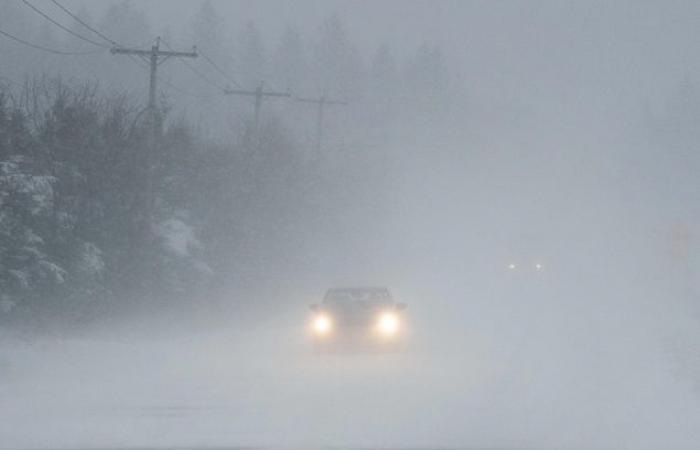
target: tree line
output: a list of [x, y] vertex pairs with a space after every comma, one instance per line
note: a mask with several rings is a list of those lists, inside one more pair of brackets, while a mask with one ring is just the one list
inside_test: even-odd
[[[401, 66], [386, 45], [365, 59], [353, 44], [343, 20], [333, 15], [320, 25], [318, 38], [306, 42], [295, 27], [286, 28], [274, 46], [269, 46], [253, 21], [242, 24], [236, 37], [230, 35], [212, 3], [203, 1], [188, 30], [162, 38], [175, 46], [196, 43], [218, 66], [199, 65], [198, 74], [179, 67], [160, 84], [158, 99], [164, 126], [155, 148], [151, 147], [142, 89], [147, 78], [139, 66], [104, 53], [73, 59], [41, 54], [0, 40], [3, 61], [14, 62], [0, 86], [0, 319], [48, 323], [59, 318], [87, 322], [113, 312], [146, 305], [203, 308], [214, 312], [222, 302], [246, 303], [246, 293], [277, 280], [319, 268], [353, 249], [359, 238], [369, 245], [389, 210], [386, 156], [376, 150], [378, 137], [398, 110], [419, 110], [400, 92], [422, 90], [418, 97], [433, 97], [446, 88], [448, 77], [439, 49], [426, 44]], [[351, 99], [349, 110], [327, 124], [323, 161], [312, 157], [313, 112], [305, 122], [289, 106], [271, 105], [258, 131], [250, 125], [250, 104], [227, 101], [214, 88], [234, 83], [249, 88], [262, 82], [296, 94]], [[148, 47], [154, 34], [146, 16], [129, 1], [112, 2], [102, 18], [92, 19], [84, 8], [77, 15], [117, 42]], [[18, 4], [4, 3], [0, 26], [42, 44], [89, 51], [92, 46], [41, 22]], [[148, 190], [153, 190], [153, 205], [145, 205]], [[355, 132], [358, 128], [377, 131], [373, 136]], [[65, 22], [84, 34], [78, 23]], [[185, 86], [186, 94], [168, 86]]]
[[[0, 321], [51, 322], [58, 317], [87, 322], [119, 310], [145, 307], [201, 308], [214, 312], [227, 302], [244, 306], [254, 302], [251, 292], [326, 268], [381, 244], [396, 205], [394, 145], [411, 141], [412, 132], [427, 140], [440, 135], [439, 126], [463, 133], [452, 136], [465, 151], [476, 145], [473, 130], [503, 129], [502, 119], [481, 118], [437, 46], [425, 44], [401, 58], [388, 46], [380, 45], [366, 54], [360, 51], [340, 16], [327, 17], [310, 36], [290, 25], [277, 37], [264, 36], [254, 22], [242, 23], [231, 33], [213, 3], [204, 1], [186, 29], [161, 33], [165, 42], [179, 48], [195, 44], [218, 65], [196, 65], [198, 74], [170, 60], [161, 72], [158, 101], [164, 125], [155, 149], [150, 146], [148, 115], [144, 111], [147, 72], [132, 61], [103, 52], [92, 56], [70, 58], [43, 54], [0, 39], [2, 61], [0, 84]], [[219, 88], [235, 83], [250, 89], [261, 83], [302, 96], [347, 99], [348, 105], [326, 115], [321, 159], [313, 153], [315, 115], [292, 101], [266, 102], [259, 130], [251, 127], [251, 104], [245, 99], [226, 98]], [[119, 43], [147, 48], [156, 34], [145, 15], [132, 2], [113, 2], [102, 17], [92, 18], [84, 9], [77, 15]], [[17, 2], [1, 4], [0, 27], [42, 44], [87, 51], [91, 46], [40, 22]], [[692, 119], [700, 108], [680, 102], [661, 117], [649, 117], [646, 124], [649, 158], [675, 138], [681, 152], [693, 143]], [[153, 190], [153, 204], [147, 206], [144, 193]], [[423, 149], [410, 151], [433, 151], [432, 141]], [[79, 24], [65, 21], [83, 34]]]

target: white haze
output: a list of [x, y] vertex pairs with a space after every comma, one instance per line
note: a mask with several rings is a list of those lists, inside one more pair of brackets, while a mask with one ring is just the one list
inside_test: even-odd
[[[700, 225], [700, 157], [695, 153], [679, 158], [651, 151], [645, 145], [644, 108], [663, 112], [666, 99], [684, 78], [698, 76], [696, 21], [699, 10], [695, 2], [620, 3], [596, 2], [435, 2], [414, 2], [404, 8], [431, 15], [432, 23], [421, 28], [416, 17], [403, 16], [404, 2], [378, 2], [375, 18], [373, 2], [331, 2], [365, 46], [391, 38], [399, 49], [426, 33], [459, 61], [455, 83], [465, 84], [467, 95], [445, 103], [438, 113], [398, 121], [386, 145], [387, 196], [392, 199], [373, 235], [353, 234], [353, 224], [372, 219], [374, 198], [357, 198], [359, 215], [350, 217], [338, 242], [328, 243], [322, 270], [274, 280], [259, 289], [260, 306], [239, 316], [184, 318], [153, 312], [96, 325], [76, 336], [59, 337], [0, 335], [0, 448], [219, 446], [294, 448], [448, 448], [694, 449], [700, 442], [700, 288], [697, 241], [693, 242], [689, 267], [679, 270], [669, 251], [669, 231], [678, 223]], [[387, 285], [407, 307], [411, 333], [405, 352], [393, 355], [313, 355], [305, 339], [309, 304], [317, 302], [325, 287], [357, 283]], [[230, 2], [268, 28], [329, 8], [326, 3], [309, 1], [292, 10], [288, 2]], [[544, 270], [535, 274], [508, 271], [508, 263], [541, 260]], [[187, 23], [188, 2], [175, 2], [167, 21]], [[149, 13], [171, 2], [144, 2]], [[346, 131], [351, 137], [366, 138], [364, 130]], [[396, 15], [401, 26], [389, 33]], [[284, 13], [272, 19], [278, 6]]]

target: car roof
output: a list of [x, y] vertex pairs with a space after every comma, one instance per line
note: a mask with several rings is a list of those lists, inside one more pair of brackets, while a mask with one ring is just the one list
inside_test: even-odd
[[348, 305], [355, 304], [382, 304], [393, 303], [393, 299], [387, 288], [383, 287], [346, 287], [342, 288], [332, 288], [327, 291], [323, 299], [324, 304]]
[[342, 287], [333, 287], [328, 289], [328, 291], [388, 291], [388, 287], [378, 286], [344, 286]]

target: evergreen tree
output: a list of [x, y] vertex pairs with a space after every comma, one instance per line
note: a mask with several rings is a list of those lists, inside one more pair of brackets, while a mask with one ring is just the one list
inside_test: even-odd
[[382, 93], [385, 95], [390, 95], [396, 90], [397, 84], [397, 71], [396, 62], [392, 53], [387, 45], [382, 45], [376, 51], [372, 59], [370, 71], [371, 84], [373, 89], [378, 93]]
[[420, 46], [415, 55], [409, 62], [406, 69], [405, 78], [407, 84], [407, 88], [416, 95], [430, 99], [435, 100], [446, 91], [447, 85], [447, 71], [443, 60], [442, 53], [439, 47], [425, 44]]
[[252, 22], [248, 22], [240, 38], [240, 43], [238, 47], [238, 53], [237, 64], [240, 68], [241, 80], [242, 84], [247, 88], [252, 89], [265, 80], [266, 63], [264, 46], [262, 38], [256, 25]]
[[0, 95], [0, 168], [0, 314], [6, 314], [17, 308], [24, 310], [39, 308], [45, 294], [54, 286], [64, 282], [66, 272], [48, 253], [47, 248], [50, 243], [50, 220], [54, 197], [55, 178], [41, 171], [33, 155], [37, 154], [37, 142], [27, 137], [30, 133], [25, 115], [15, 109], [8, 109], [4, 95]]
[[280, 40], [274, 56], [272, 67], [275, 78], [276, 84], [283, 88], [293, 92], [298, 92], [304, 90], [305, 79], [309, 76], [301, 36], [297, 28], [287, 27], [284, 32]]
[[316, 64], [319, 90], [337, 98], [345, 98], [356, 92], [361, 87], [362, 63], [356, 48], [351, 43], [348, 38], [346, 28], [342, 20], [337, 15], [333, 15], [322, 24], [319, 38], [316, 45]]

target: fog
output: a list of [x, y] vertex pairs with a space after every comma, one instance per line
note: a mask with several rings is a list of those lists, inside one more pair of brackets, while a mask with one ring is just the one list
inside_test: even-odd
[[[0, 36], [0, 99], [0, 448], [324, 448], [693, 449], [700, 443], [700, 153], [700, 69], [696, 2], [283, 1], [30, 1], [34, 7], [105, 48], [66, 34], [20, 1], [0, 1], [0, 30], [45, 49]], [[342, 286], [386, 286], [407, 308], [401, 315], [402, 351], [313, 351], [310, 305], [320, 303], [327, 289]], [[198, 58], [172, 58], [158, 67], [157, 105], [147, 109], [148, 61], [109, 53], [109, 48], [148, 48], [161, 35], [164, 51], [199, 51]], [[253, 98], [222, 94], [227, 89], [253, 90], [258, 87], [290, 96], [264, 98], [255, 121]], [[336, 100], [324, 107], [320, 131], [316, 106], [299, 99]], [[65, 14], [61, 6], [115, 42], [111, 43]], [[103, 53], [70, 57], [55, 52], [87, 50]]]

